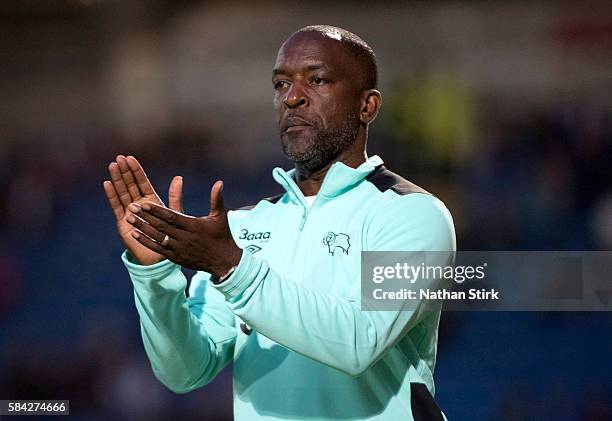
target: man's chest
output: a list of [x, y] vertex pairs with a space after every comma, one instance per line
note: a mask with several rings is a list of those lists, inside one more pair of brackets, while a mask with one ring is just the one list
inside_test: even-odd
[[314, 211], [287, 206], [280, 209], [272, 209], [232, 221], [232, 234], [239, 247], [267, 261], [271, 268], [285, 279], [302, 284], [315, 291], [333, 294], [352, 295], [359, 294], [360, 276], [360, 259], [364, 241], [365, 209], [354, 208], [348, 211], [339, 207], [328, 206]]

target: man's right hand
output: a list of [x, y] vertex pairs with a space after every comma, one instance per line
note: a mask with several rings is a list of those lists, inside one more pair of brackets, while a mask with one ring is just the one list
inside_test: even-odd
[[[127, 208], [132, 203], [142, 204], [146, 202], [151, 202], [165, 206], [153, 188], [142, 167], [135, 157], [118, 155], [115, 162], [111, 163], [108, 168], [112, 181], [104, 181], [103, 186], [107, 197], [116, 219], [117, 228], [121, 238], [131, 256], [143, 265], [149, 265], [163, 261], [165, 257], [143, 246], [130, 234], [135, 228], [127, 222], [128, 216], [133, 215]], [[178, 212], [183, 212], [182, 199], [182, 177], [176, 175], [172, 180], [169, 189], [169, 207]]]

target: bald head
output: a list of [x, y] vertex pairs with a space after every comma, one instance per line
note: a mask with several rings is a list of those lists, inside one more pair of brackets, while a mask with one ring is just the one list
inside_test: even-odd
[[347, 30], [338, 27], [326, 25], [311, 25], [302, 28], [292, 34], [285, 42], [286, 43], [297, 37], [303, 36], [307, 34], [317, 34], [323, 39], [331, 40], [340, 44], [353, 58], [356, 65], [354, 70], [359, 79], [359, 85], [362, 90], [371, 89], [377, 89], [378, 81], [378, 68], [376, 55], [373, 50], [365, 41], [355, 34]]

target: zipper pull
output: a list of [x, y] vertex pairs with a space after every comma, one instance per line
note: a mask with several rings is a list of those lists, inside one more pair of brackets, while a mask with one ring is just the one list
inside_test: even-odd
[[300, 232], [302, 230], [305, 224], [307, 218], [308, 212], [307, 210], [304, 210], [301, 220], [299, 228]]

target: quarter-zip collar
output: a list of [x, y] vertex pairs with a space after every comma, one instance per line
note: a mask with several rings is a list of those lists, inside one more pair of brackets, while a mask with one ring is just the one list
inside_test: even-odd
[[[325, 176], [314, 204], [334, 198], [351, 189], [360, 182], [378, 166], [384, 163], [377, 154], [368, 158], [366, 161], [356, 168], [350, 167], [340, 161], [336, 162], [330, 167]], [[303, 194], [297, 185], [294, 178], [295, 168], [286, 171], [279, 167], [275, 167], [272, 173], [274, 180], [280, 184], [286, 191], [290, 201], [298, 203], [307, 208], [308, 208]]]

